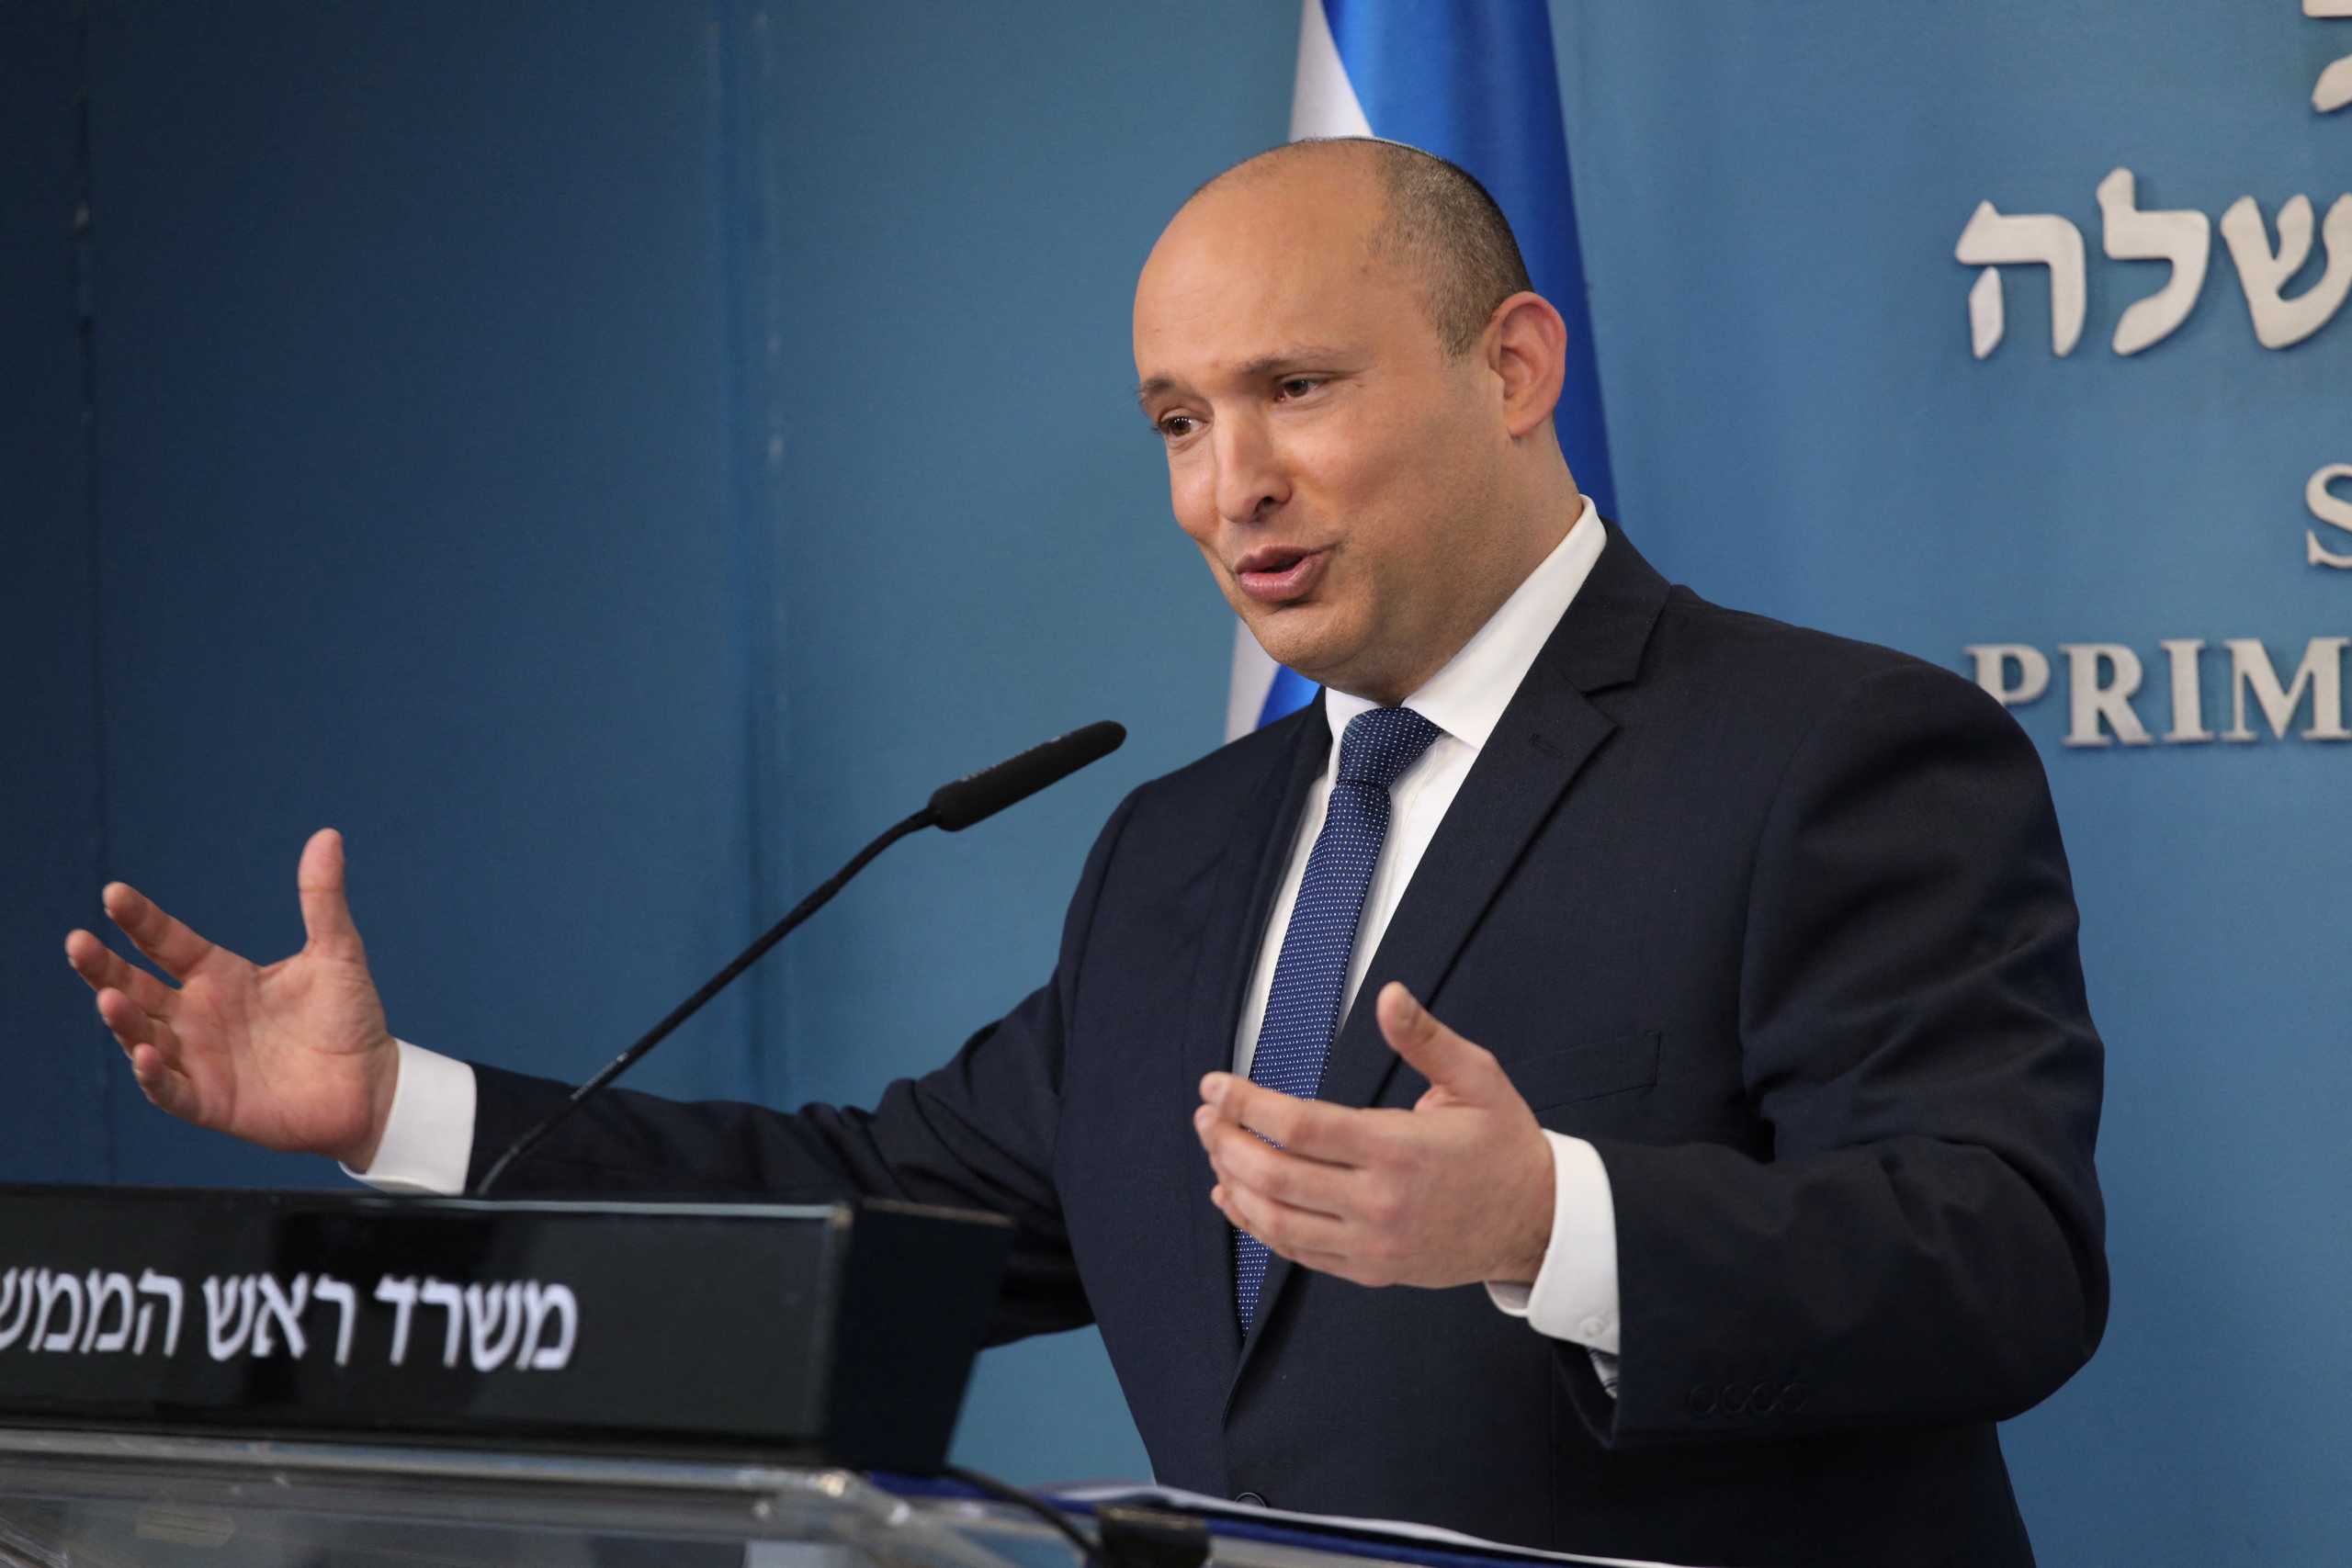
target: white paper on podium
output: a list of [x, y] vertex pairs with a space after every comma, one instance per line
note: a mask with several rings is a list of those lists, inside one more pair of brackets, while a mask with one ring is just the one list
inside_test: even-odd
[[1456, 1549], [1571, 1563], [1604, 1565], [1608, 1568], [1693, 1568], [1662, 1562], [1572, 1554], [1491, 1540], [1439, 1527], [1402, 1520], [1361, 1518], [1305, 1513], [1238, 1503], [1227, 1498], [1156, 1485], [1094, 1483], [1067, 1485], [1046, 1485], [1035, 1489], [1045, 1496], [1094, 1505], [1129, 1503], [1249, 1521], [1297, 1526], [1306, 1529], [1368, 1532], [1443, 1549]]

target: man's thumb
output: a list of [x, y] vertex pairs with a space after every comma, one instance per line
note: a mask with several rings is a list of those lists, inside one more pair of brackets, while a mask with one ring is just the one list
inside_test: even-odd
[[1474, 1098], [1495, 1070], [1492, 1056], [1443, 1024], [1423, 1007], [1402, 982], [1391, 981], [1381, 989], [1376, 1001], [1376, 1016], [1385, 1038], [1399, 1056], [1435, 1086], [1447, 1089], [1464, 1098]]
[[355, 959], [364, 957], [364, 950], [345, 897], [345, 853], [340, 833], [324, 828], [313, 834], [305, 846], [298, 873], [298, 886], [309, 949], [326, 956]]

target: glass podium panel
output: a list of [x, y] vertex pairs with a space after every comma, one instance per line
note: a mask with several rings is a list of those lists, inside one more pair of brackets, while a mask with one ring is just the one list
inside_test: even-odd
[[965, 1524], [948, 1523], [944, 1510], [890, 1495], [853, 1472], [721, 1462], [70, 1431], [0, 1429], [0, 1568], [470, 1568], [474, 1564], [529, 1568], [857, 1568], [868, 1563], [919, 1568], [1067, 1568], [1076, 1554], [1006, 1520], [1004, 1554], [983, 1543], [989, 1510], [967, 1510]]
[[[1012, 1504], [967, 1495], [901, 1495], [853, 1470], [696, 1457], [646, 1458], [499, 1449], [0, 1427], [0, 1568], [1081, 1568], [1073, 1544], [1045, 1517]], [[1119, 1543], [1114, 1561], [1225, 1568], [1351, 1568], [1408, 1563], [1418, 1568], [1537, 1568], [1538, 1562], [1602, 1562], [1427, 1533], [1408, 1537], [1353, 1521], [1271, 1516], [1255, 1521], [1206, 1517], [1189, 1556]], [[1100, 1536], [1084, 1503], [1062, 1517], [1090, 1543]]]

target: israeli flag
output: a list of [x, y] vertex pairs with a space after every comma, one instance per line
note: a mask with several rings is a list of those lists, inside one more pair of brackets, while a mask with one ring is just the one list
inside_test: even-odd
[[[1304, 0], [1290, 138], [1377, 136], [1436, 153], [1471, 172], [1495, 197], [1512, 225], [1535, 288], [1561, 311], [1568, 329], [1566, 378], [1555, 423], [1578, 487], [1604, 514], [1614, 513], [1613, 493], [1571, 186], [1548, 6], [1537, 0]], [[1271, 660], [1237, 621], [1226, 730], [1228, 740], [1283, 716], [1313, 699], [1315, 685]]]

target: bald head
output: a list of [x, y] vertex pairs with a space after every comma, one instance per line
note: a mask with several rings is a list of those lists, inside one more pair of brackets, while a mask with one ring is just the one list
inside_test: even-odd
[[1485, 187], [1469, 173], [1450, 162], [1403, 144], [1367, 138], [1300, 140], [1256, 155], [1211, 178], [1193, 193], [1193, 201], [1282, 180], [1358, 182], [1377, 199], [1377, 212], [1369, 215], [1364, 236], [1369, 256], [1410, 276], [1446, 352], [1457, 357], [1473, 348], [1499, 302], [1532, 286], [1508, 220]]

